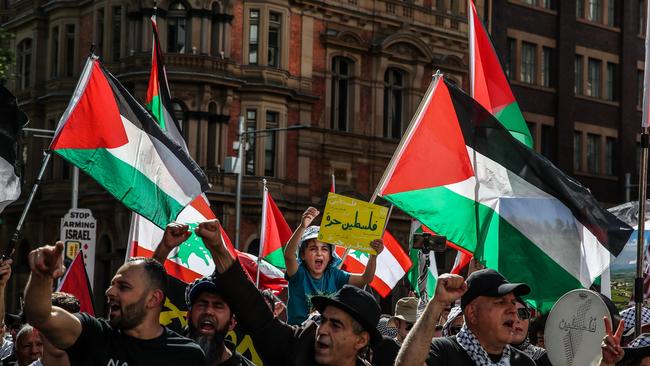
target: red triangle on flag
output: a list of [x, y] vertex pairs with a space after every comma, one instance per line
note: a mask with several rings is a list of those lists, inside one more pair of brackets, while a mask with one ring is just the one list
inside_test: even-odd
[[264, 243], [259, 243], [263, 249], [261, 257], [263, 258], [272, 252], [286, 245], [292, 234], [292, 232], [288, 224], [268, 191], [265, 192], [267, 201], [265, 216], [265, 224]]
[[80, 312], [84, 312], [94, 316], [94, 308], [92, 296], [92, 292], [86, 270], [83, 258], [83, 251], [80, 250], [65, 274], [57, 291], [64, 292], [75, 296], [80, 301]]
[[428, 92], [425, 98], [429, 98], [423, 104], [416, 121], [405, 136], [399, 150], [395, 153], [393, 166], [388, 168], [389, 173], [380, 187], [380, 194], [384, 196], [396, 193], [436, 187], [463, 181], [474, 175], [463, 136], [448, 88], [441, 79], [434, 88]]
[[113, 91], [98, 62], [94, 59], [90, 74], [79, 100], [70, 112], [70, 114], [58, 131], [51, 144], [51, 149], [82, 149], [115, 148], [127, 144], [128, 139]]

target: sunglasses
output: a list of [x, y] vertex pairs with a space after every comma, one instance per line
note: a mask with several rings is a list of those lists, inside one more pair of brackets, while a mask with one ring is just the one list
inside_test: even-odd
[[527, 320], [531, 318], [531, 313], [530, 309], [526, 308], [519, 308], [521, 309], [517, 309], [517, 315], [520, 320]]

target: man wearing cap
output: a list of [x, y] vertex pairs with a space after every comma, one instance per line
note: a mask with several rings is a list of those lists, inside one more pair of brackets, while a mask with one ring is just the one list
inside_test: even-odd
[[404, 297], [397, 301], [395, 309], [395, 314], [389, 321], [388, 325], [397, 328], [397, 334], [394, 338], [400, 346], [403, 343], [406, 337], [413, 326], [417, 319], [417, 313], [418, 299], [414, 297]]
[[224, 299], [219, 288], [212, 277], [204, 277], [196, 280], [187, 286], [185, 296], [186, 303], [189, 310], [187, 315], [188, 321], [188, 336], [202, 348], [206, 356], [207, 366], [254, 366], [254, 364], [235, 351], [233, 344], [225, 340], [228, 332], [233, 329], [236, 323], [228, 303]]
[[[472, 273], [465, 282], [460, 275], [445, 274], [439, 277], [434, 296], [408, 336], [397, 358], [396, 365], [462, 365], [535, 366], [534, 362], [522, 352], [509, 345], [513, 340], [515, 322], [517, 317], [516, 306], [516, 296], [526, 295], [531, 291], [527, 284], [510, 283], [497, 272], [491, 269], [484, 269]], [[430, 341], [433, 336], [436, 322], [446, 305], [457, 300], [461, 297], [461, 305], [466, 323], [456, 336], [440, 338]]]
[[380, 314], [379, 306], [372, 296], [356, 287], [345, 285], [331, 297], [315, 296], [312, 299], [313, 306], [321, 313], [320, 325], [308, 320], [301, 326], [291, 326], [275, 318], [260, 293], [247, 278], [240, 264], [231, 255], [225, 246], [221, 237], [219, 221], [215, 219], [201, 224], [197, 227], [196, 232], [212, 255], [217, 269], [215, 275], [220, 283], [221, 292], [235, 314], [239, 325], [250, 333], [260, 355], [266, 363], [273, 365], [338, 365], [342, 366], [367, 365], [359, 356], [368, 345], [378, 343], [382, 339], [376, 327]]

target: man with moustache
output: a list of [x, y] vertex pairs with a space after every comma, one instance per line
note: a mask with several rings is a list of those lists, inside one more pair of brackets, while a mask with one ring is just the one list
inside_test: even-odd
[[[397, 357], [395, 366], [412, 365], [445, 366], [449, 365], [460, 366], [535, 366], [534, 361], [521, 351], [511, 346], [514, 336], [514, 326], [517, 319], [516, 296], [527, 295], [531, 291], [528, 285], [521, 283], [510, 283], [500, 274], [492, 269], [484, 269], [472, 273], [465, 282], [460, 275], [444, 274], [438, 278], [435, 294], [407, 337]], [[437, 320], [447, 304], [455, 302], [460, 297], [461, 307], [466, 322], [456, 336], [437, 338], [431, 341]]]
[[55, 246], [45, 246], [32, 251], [28, 257], [31, 273], [25, 291], [25, 301], [24, 312], [29, 323], [39, 329], [54, 346], [66, 350], [71, 365], [121, 365], [135, 366], [144, 365], [205, 365], [205, 357], [200, 347], [190, 340], [175, 333], [159, 324], [159, 319], [165, 297], [166, 273], [161, 264], [150, 258], [132, 258], [119, 268], [106, 292], [109, 308], [108, 321], [95, 318], [85, 313], [73, 314], [51, 304], [51, 291], [54, 279], [60, 277], [65, 271], [62, 262], [63, 243], [57, 242]]
[[221, 294], [216, 281], [210, 277], [205, 277], [196, 280], [187, 287], [185, 295], [186, 302], [189, 310], [187, 315], [188, 321], [188, 334], [203, 350], [206, 356], [208, 366], [254, 366], [253, 363], [235, 351], [234, 344], [225, 340], [227, 333], [234, 328], [236, 323], [230, 307]]

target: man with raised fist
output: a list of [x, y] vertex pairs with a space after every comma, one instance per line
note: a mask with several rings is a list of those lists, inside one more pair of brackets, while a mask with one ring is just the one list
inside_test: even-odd
[[202, 365], [206, 362], [201, 348], [190, 340], [179, 335], [159, 324], [159, 318], [164, 300], [167, 277], [163, 265], [150, 258], [132, 258], [119, 268], [106, 292], [109, 308], [108, 320], [98, 319], [84, 313], [72, 314], [65, 310], [51, 305], [51, 296], [53, 281], [63, 275], [65, 271], [62, 260], [63, 243], [57, 242], [55, 246], [46, 246], [33, 250], [28, 257], [31, 273], [25, 291], [25, 301], [24, 312], [28, 322], [41, 331], [54, 346], [67, 351], [71, 365], [126, 365], [130, 366], [143, 365], [177, 365], [181, 364]]

